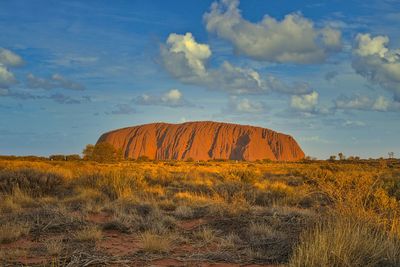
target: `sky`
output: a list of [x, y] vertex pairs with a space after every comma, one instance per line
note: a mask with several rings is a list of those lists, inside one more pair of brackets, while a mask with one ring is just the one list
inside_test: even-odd
[[389, 151], [400, 157], [400, 1], [394, 0], [304, 1], [290, 0], [226, 0], [210, 1], [206, 0], [100, 1], [0, 0], [0, 155], [43, 155], [80, 153], [86, 144], [95, 143], [101, 134], [113, 129], [154, 122], [219, 121], [259, 126], [292, 135], [308, 156], [324, 159], [339, 152], [365, 158], [387, 157]]

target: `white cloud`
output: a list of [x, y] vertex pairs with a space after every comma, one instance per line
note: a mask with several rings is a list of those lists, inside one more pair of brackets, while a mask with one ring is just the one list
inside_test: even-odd
[[221, 113], [233, 113], [238, 114], [251, 113], [255, 114], [264, 113], [266, 112], [266, 106], [264, 102], [251, 100], [247, 98], [241, 98], [234, 96], [235, 97], [231, 97], [227, 107], [221, 111], [223, 112]]
[[169, 45], [169, 52], [175, 53], [182, 54], [185, 58], [189, 67], [198, 75], [202, 75], [205, 74], [205, 63], [207, 59], [211, 56], [211, 51], [208, 45], [204, 44], [197, 43], [194, 38], [192, 34], [189, 32], [184, 35], [175, 34], [175, 33], [170, 34], [167, 40], [167, 44]]
[[391, 104], [390, 100], [389, 100], [382, 96], [379, 96], [375, 101], [373, 104], [372, 108], [373, 110], [382, 111], [386, 111], [390, 108]]
[[393, 93], [396, 101], [400, 102], [400, 49], [396, 49], [392, 50], [386, 47], [390, 39], [386, 36], [377, 36], [373, 37], [369, 34], [358, 34], [356, 38], [356, 44], [353, 50], [353, 58], [352, 65], [356, 72], [375, 84], [379, 85], [385, 89]]
[[10, 67], [16, 67], [20, 66], [24, 63], [21, 57], [13, 52], [7, 49], [5, 49], [0, 47], [0, 64]]
[[171, 89], [162, 96], [161, 99], [164, 102], [170, 102], [174, 103], [179, 102], [182, 98], [182, 93], [177, 89]]
[[16, 83], [17, 81], [15, 78], [14, 74], [8, 70], [8, 68], [3, 65], [0, 64], [0, 88], [7, 88], [11, 85]]
[[277, 62], [312, 63], [318, 62], [322, 62], [330, 52], [336, 51], [341, 49], [341, 34], [338, 30], [328, 27], [317, 29], [314, 25], [312, 21], [304, 17], [299, 13], [287, 14], [281, 22], [267, 15], [258, 23], [253, 23], [246, 20], [242, 17], [241, 12], [238, 8], [239, 4], [239, 0], [223, 0], [218, 2], [213, 3], [209, 12], [204, 15], [207, 30], [221, 38], [230, 41], [233, 45], [237, 53], [245, 55], [257, 60], [261, 60]]
[[29, 88], [38, 89], [44, 89], [49, 90], [59, 88], [67, 89], [72, 90], [83, 90], [86, 88], [81, 84], [76, 82], [68, 79], [64, 77], [59, 74], [54, 74], [48, 79], [37, 77], [31, 73], [29, 74], [28, 74], [26, 79], [26, 83]]
[[229, 62], [225, 61], [219, 68], [215, 69], [209, 70], [208, 74], [208, 78], [206, 81], [208, 86], [211, 87], [222, 89], [235, 94], [248, 93], [261, 93], [266, 92], [270, 90], [266, 82], [257, 71], [249, 68], [242, 68], [233, 66]]
[[185, 83], [200, 85], [209, 88], [223, 90], [233, 94], [250, 93], [264, 93], [274, 91], [291, 94], [301, 94], [310, 92], [309, 86], [305, 83], [298, 83], [291, 85], [286, 84], [272, 76], [262, 77], [260, 73], [253, 69], [234, 66], [226, 61], [216, 68], [209, 68], [206, 63], [212, 53], [208, 45], [197, 43], [192, 34], [188, 33], [181, 35], [173, 33], [168, 37], [166, 45], [161, 47], [161, 55], [164, 66], [169, 73], [176, 78]]
[[176, 107], [189, 106], [193, 104], [189, 103], [186, 99], [185, 100], [182, 93], [177, 89], [172, 89], [170, 90], [165, 92], [159, 95], [155, 95], [143, 94], [135, 99], [134, 98], [134, 103], [138, 104], [139, 105], [156, 105], [161, 106]]
[[318, 103], [319, 94], [315, 91], [311, 92], [312, 93], [301, 95], [293, 95], [291, 98], [291, 102], [290, 104], [292, 108], [299, 111], [308, 112], [314, 112]]
[[22, 65], [23, 61], [21, 57], [13, 52], [9, 50], [0, 47], [0, 88], [7, 88], [13, 84], [17, 83], [17, 81], [14, 75], [9, 69], [11, 67], [17, 67]]
[[372, 105], [373, 105], [372, 101], [368, 96], [356, 95], [349, 97], [343, 95], [336, 99], [335, 102], [335, 107], [338, 109], [352, 109], [365, 110], [372, 109]]
[[350, 97], [344, 96], [343, 95], [335, 100], [335, 108], [345, 110], [356, 110], [375, 111], [379, 111], [383, 112], [388, 111], [400, 111], [400, 103], [393, 101], [382, 96], [380, 96], [375, 99], [369, 97], [364, 95], [354, 95]]

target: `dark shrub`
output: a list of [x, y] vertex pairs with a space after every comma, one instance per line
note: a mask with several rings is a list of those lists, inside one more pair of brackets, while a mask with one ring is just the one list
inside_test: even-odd
[[65, 188], [63, 176], [53, 173], [47, 172], [43, 172], [33, 169], [22, 169], [18, 170], [0, 170], [0, 192], [7, 194], [11, 194], [13, 192], [14, 188], [18, 187], [22, 191], [33, 197], [39, 197], [49, 195], [57, 195], [61, 193]]

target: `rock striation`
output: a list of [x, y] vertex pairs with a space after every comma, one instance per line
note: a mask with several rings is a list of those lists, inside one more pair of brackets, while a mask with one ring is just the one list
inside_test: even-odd
[[169, 159], [180, 160], [192, 159], [197, 160], [224, 159], [253, 161], [260, 159], [264, 159], [284, 161], [295, 161], [304, 158], [304, 153], [292, 136], [264, 128], [252, 126], [235, 124], [206, 121], [201, 121], [197, 122], [188, 122], [180, 124], [158, 123], [154, 123], [124, 128], [111, 131], [104, 134], [99, 138], [98, 142], [107, 142], [113, 145], [117, 149], [121, 149], [125, 158], [130, 158], [135, 159], [141, 156], [145, 156], [151, 159], [165, 160]]

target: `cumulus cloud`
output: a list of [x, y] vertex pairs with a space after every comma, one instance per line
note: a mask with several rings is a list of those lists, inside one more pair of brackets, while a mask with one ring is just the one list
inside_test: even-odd
[[187, 33], [183, 35], [173, 33], [169, 35], [167, 41], [167, 45], [169, 45], [169, 51], [173, 53], [182, 55], [185, 59], [185, 62], [187, 65], [195, 74], [200, 76], [205, 74], [205, 65], [206, 61], [211, 55], [211, 51], [209, 46], [205, 44], [201, 44], [196, 42], [192, 34], [191, 33]]
[[172, 89], [170, 90], [165, 92], [161, 94], [152, 94], [154, 95], [147, 94], [143, 94], [135, 99], [134, 98], [134, 103], [138, 104], [139, 105], [156, 105], [161, 106], [176, 107], [189, 106], [192, 104], [184, 98], [182, 93], [177, 89]]
[[54, 74], [48, 79], [37, 77], [31, 73], [27, 75], [26, 79], [26, 83], [27, 87], [34, 89], [42, 89], [49, 90], [59, 88], [73, 90], [83, 90], [86, 88], [81, 84], [73, 81], [66, 78], [59, 74]]
[[17, 81], [13, 73], [5, 66], [0, 64], [0, 88], [7, 88], [13, 84], [15, 84]]
[[334, 101], [336, 109], [349, 110], [354, 110], [377, 111], [383, 112], [390, 111], [400, 111], [400, 103], [391, 100], [384, 97], [385, 96], [380, 96], [375, 99], [368, 96], [362, 95], [354, 95], [350, 97], [342, 95]]
[[369, 34], [358, 34], [356, 38], [356, 43], [353, 52], [352, 66], [356, 72], [375, 84], [377, 84], [394, 94], [394, 99], [400, 103], [400, 49], [389, 49], [387, 46], [389, 42], [389, 38], [386, 36], [377, 36], [373, 37]]
[[247, 113], [254, 114], [258, 114], [265, 113], [266, 111], [266, 105], [264, 102], [251, 100], [247, 98], [243, 98], [235, 96], [234, 96], [232, 97], [231, 97], [228, 103], [227, 107], [222, 110], [222, 113], [227, 114], [225, 113], [234, 114], [243, 114]]
[[0, 64], [1, 64], [8, 67], [17, 67], [23, 65], [24, 62], [23, 61], [21, 57], [15, 53], [7, 49], [1, 48], [0, 46]]
[[183, 35], [173, 33], [169, 36], [165, 45], [161, 46], [161, 55], [164, 66], [170, 74], [182, 82], [192, 84], [204, 86], [208, 88], [223, 90], [233, 94], [250, 93], [264, 93], [274, 91], [291, 94], [302, 94], [310, 92], [308, 84], [304, 83], [296, 83], [292, 85], [287, 84], [272, 76], [263, 77], [260, 73], [253, 69], [234, 66], [230, 63], [226, 61], [216, 68], [211, 68], [207, 66], [207, 61], [213, 52], [208, 45], [197, 42], [191, 33], [187, 33]]
[[304, 112], [315, 112], [318, 102], [319, 95], [316, 91], [310, 92], [312, 93], [301, 95], [294, 95], [291, 97], [291, 101], [290, 105], [292, 109]]
[[209, 12], [204, 15], [204, 20], [208, 31], [215, 34], [221, 38], [230, 41], [233, 45], [236, 52], [250, 57], [256, 60], [276, 62], [312, 63], [324, 61], [328, 54], [341, 49], [341, 32], [330, 27], [316, 28], [311, 20], [304, 17], [299, 13], [294, 13], [286, 15], [283, 20], [279, 21], [272, 17], [267, 15], [258, 23], [253, 23], [244, 19], [239, 8], [239, 0], [222, 0], [212, 4]]
[[6, 89], [17, 82], [17, 81], [14, 75], [10, 70], [9, 68], [22, 66], [23, 62], [22, 58], [18, 55], [11, 51], [0, 47], [0, 88]]

